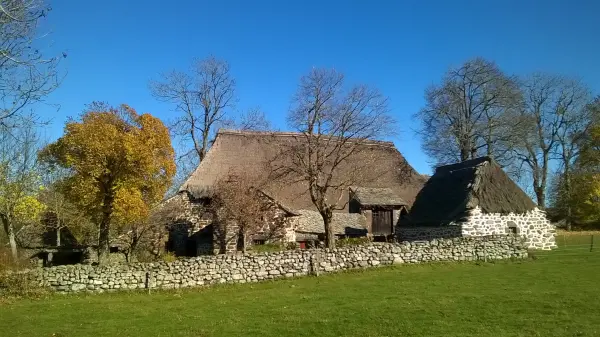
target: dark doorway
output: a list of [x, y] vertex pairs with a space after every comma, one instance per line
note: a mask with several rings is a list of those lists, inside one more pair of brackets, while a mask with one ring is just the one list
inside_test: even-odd
[[392, 210], [372, 210], [372, 234], [376, 236], [383, 235], [389, 235], [393, 233], [393, 214]]

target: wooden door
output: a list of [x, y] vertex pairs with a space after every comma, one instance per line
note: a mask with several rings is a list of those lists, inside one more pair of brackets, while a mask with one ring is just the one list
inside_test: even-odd
[[390, 210], [372, 210], [372, 235], [389, 235], [393, 233], [393, 212]]

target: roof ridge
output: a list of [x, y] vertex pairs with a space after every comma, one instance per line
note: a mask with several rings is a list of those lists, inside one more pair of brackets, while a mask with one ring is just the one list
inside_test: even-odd
[[[282, 131], [261, 131], [247, 130], [225, 129], [219, 129], [217, 132], [217, 136], [222, 134], [227, 135], [236, 135], [259, 136], [265, 136], [288, 137], [292, 137], [303, 136], [304, 134], [300, 132]], [[394, 143], [390, 141], [367, 139], [364, 140], [364, 145], [378, 145], [395, 147]], [[352, 139], [359, 139], [357, 138], [349, 138]]]

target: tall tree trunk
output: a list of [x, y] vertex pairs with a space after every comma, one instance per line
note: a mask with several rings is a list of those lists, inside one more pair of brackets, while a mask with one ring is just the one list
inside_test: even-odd
[[470, 143], [469, 141], [462, 140], [464, 141], [461, 141], [460, 155], [461, 161], [466, 161], [470, 159], [471, 152], [471, 148]]
[[566, 203], [566, 217], [565, 221], [566, 229], [569, 231], [573, 230], [572, 229], [572, 199], [571, 182], [570, 171], [567, 164], [567, 166], [565, 166], [565, 173], [564, 171], [565, 179], [565, 191], [564, 191], [566, 198], [567, 199], [562, 201]]
[[18, 254], [15, 234], [13, 225], [5, 214], [0, 214], [0, 217], [2, 221], [4, 229], [8, 237], [12, 255], [14, 261], [18, 263]]
[[541, 209], [545, 209], [545, 188], [541, 183], [539, 186], [535, 186], [534, 189], [534, 193], [535, 191], [538, 207]]
[[56, 230], [56, 246], [59, 247], [61, 246], [61, 227], [57, 227]]
[[326, 243], [326, 247], [331, 249], [335, 248], [335, 244], [336, 240], [335, 236], [331, 222], [332, 218], [332, 211], [330, 210], [326, 210], [321, 214], [324, 222], [325, 234]]
[[98, 251], [98, 259], [100, 264], [105, 263], [108, 257], [110, 250], [110, 239], [109, 235], [110, 231], [110, 222], [113, 209], [114, 196], [110, 193], [107, 193], [104, 198], [102, 209], [102, 217], [99, 230]]
[[240, 234], [242, 237], [242, 250], [243, 254], [246, 254], [247, 249], [246, 236], [246, 231], [244, 230], [243, 229], [240, 233]]

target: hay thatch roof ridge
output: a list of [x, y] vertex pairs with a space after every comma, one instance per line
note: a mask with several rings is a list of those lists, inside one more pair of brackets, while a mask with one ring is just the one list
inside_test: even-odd
[[[255, 186], [291, 209], [314, 209], [305, 180], [290, 178], [287, 182], [274, 179], [270, 164], [285, 157], [280, 156], [283, 150], [306, 140], [301, 133], [220, 130], [205, 158], [180, 188], [191, 193], [196, 199], [208, 193], [219, 180], [231, 174], [244, 176], [254, 180]], [[348, 157], [335, 173], [341, 178], [348, 172], [355, 172], [358, 164], [369, 162], [375, 157], [377, 161], [367, 175], [351, 184], [364, 187], [389, 188], [400, 198], [410, 205], [425, 181], [408, 163], [391, 142], [368, 140], [361, 143], [357, 152]], [[342, 202], [348, 202], [348, 188], [331, 192], [330, 200], [337, 200], [341, 192], [343, 196]]]
[[535, 204], [527, 194], [513, 181], [509, 177], [495, 161], [489, 157], [483, 157], [459, 163], [438, 167], [433, 175], [418, 194], [409, 215], [411, 224], [434, 225], [445, 224], [460, 220], [470, 208], [480, 207], [483, 213], [522, 214], [537, 208]]
[[354, 199], [364, 206], [407, 206], [408, 204], [396, 193], [390, 188], [383, 188], [361, 187], [350, 187], [351, 192]]

